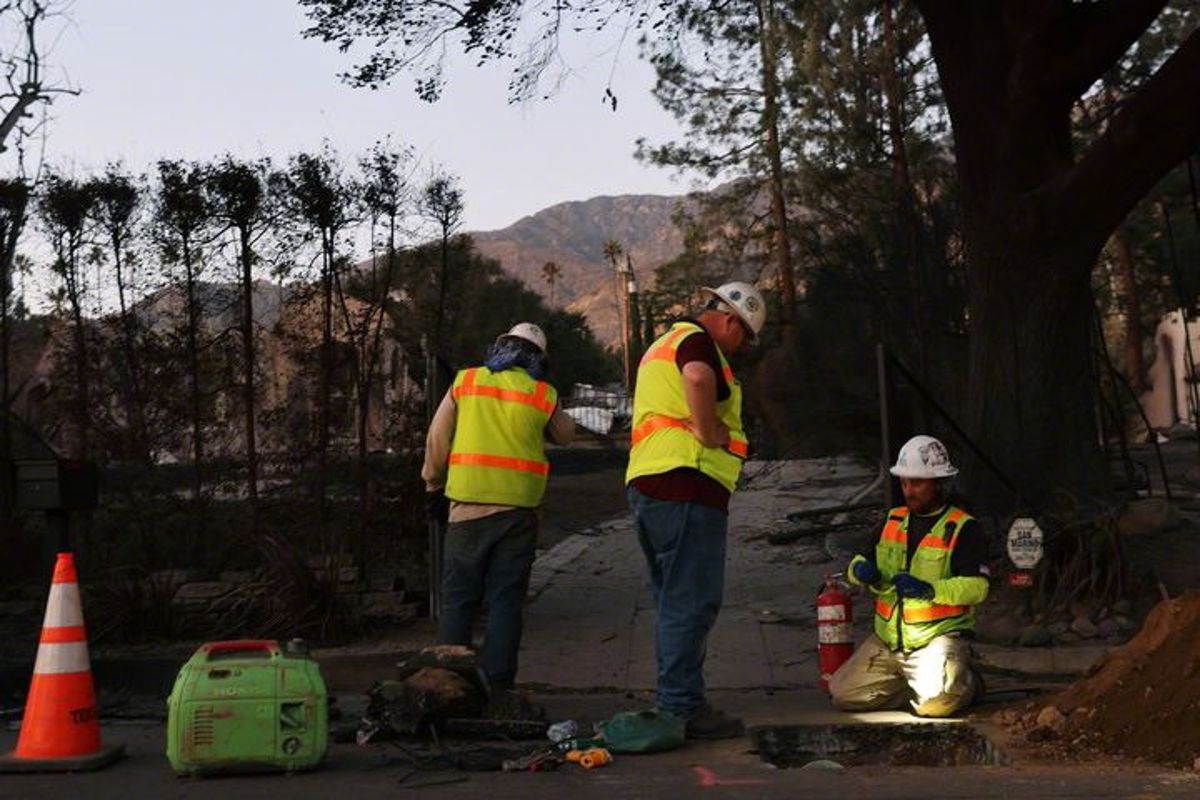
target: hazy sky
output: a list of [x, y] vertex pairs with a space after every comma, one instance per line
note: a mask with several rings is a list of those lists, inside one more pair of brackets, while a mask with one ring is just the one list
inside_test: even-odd
[[[327, 137], [342, 154], [356, 155], [387, 135], [413, 146], [426, 165], [440, 164], [460, 177], [467, 201], [466, 228], [495, 229], [557, 202], [618, 193], [680, 193], [689, 188], [664, 170], [644, 166], [633, 159], [634, 140], [642, 134], [657, 142], [677, 136], [679, 128], [648, 94], [653, 75], [628, 42], [619, 60], [591, 45], [565, 55], [576, 72], [553, 99], [515, 107], [506, 103], [507, 70], [475, 70], [460, 56], [443, 99], [433, 106], [419, 101], [404, 77], [385, 90], [350, 89], [336, 77], [352, 63], [333, 47], [299, 36], [307, 21], [294, 0], [77, 0], [71, 12], [74, 22], [62, 34], [48, 60], [60, 66], [84, 94], [55, 100], [47, 147], [47, 162], [85, 171], [119, 158], [138, 171], [162, 157], [210, 158], [228, 151], [240, 156], [268, 155], [281, 159], [301, 149], [316, 149]], [[620, 99], [616, 113], [601, 103], [609, 73]]]

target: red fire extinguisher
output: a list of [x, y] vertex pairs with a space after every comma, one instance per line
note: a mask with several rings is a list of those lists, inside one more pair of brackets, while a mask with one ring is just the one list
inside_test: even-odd
[[824, 588], [816, 598], [818, 635], [818, 662], [820, 673], [819, 687], [828, 691], [828, 680], [853, 654], [852, 612], [852, 600], [840, 578], [840, 573], [826, 576]]

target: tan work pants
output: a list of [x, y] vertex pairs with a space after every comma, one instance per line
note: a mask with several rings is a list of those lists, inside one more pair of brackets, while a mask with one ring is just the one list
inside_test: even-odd
[[914, 715], [926, 717], [946, 717], [965, 707], [973, 698], [979, 681], [971, 669], [971, 652], [968, 640], [953, 634], [938, 636], [925, 647], [909, 653], [892, 651], [873, 633], [837, 671], [830, 679], [829, 684], [834, 705], [846, 711], [862, 711], [903, 708], [906, 701], [911, 705]]

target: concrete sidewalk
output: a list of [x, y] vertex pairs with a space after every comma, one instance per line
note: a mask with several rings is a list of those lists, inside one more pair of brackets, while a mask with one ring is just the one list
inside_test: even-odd
[[[826, 573], [844, 568], [841, 560], [812, 564], [796, 564], [793, 548], [768, 545], [765, 533], [787, 524], [788, 511], [839, 505], [874, 478], [873, 472], [847, 459], [750, 465], [748, 487], [735, 494], [730, 513], [725, 603], [709, 641], [706, 679], [711, 689], [803, 688], [816, 686], [814, 598]], [[561, 543], [535, 564], [520, 662], [520, 682], [567, 688], [609, 687], [623, 691], [653, 690], [655, 682], [653, 647], [654, 610], [646, 580], [646, 567], [628, 514]]]

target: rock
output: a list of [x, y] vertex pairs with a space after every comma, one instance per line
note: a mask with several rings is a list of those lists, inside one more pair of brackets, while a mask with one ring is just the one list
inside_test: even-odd
[[1054, 637], [1048, 629], [1039, 625], [1031, 625], [1024, 628], [1020, 633], [1018, 638], [1018, 642], [1021, 646], [1028, 647], [1033, 647], [1046, 646], [1053, 643]]
[[1116, 619], [1110, 618], [1102, 619], [1097, 625], [1098, 635], [1102, 637], [1109, 637], [1118, 634], [1121, 629]]
[[1093, 605], [1077, 600], [1070, 603], [1069, 612], [1072, 623], [1075, 619], [1083, 618], [1089, 620], [1095, 618], [1096, 610]]
[[387, 680], [376, 683], [368, 693], [367, 718], [372, 721], [372, 729], [366, 733], [368, 738], [381, 729], [402, 735], [412, 735], [425, 730], [432, 724], [450, 717], [477, 717], [483, 708], [485, 700], [484, 693], [479, 686], [453, 670], [441, 667], [427, 666], [418, 670], [402, 681]]
[[846, 768], [838, 762], [827, 759], [817, 759], [804, 764], [800, 769], [805, 770], [811, 769], [813, 770], [832, 771], [842, 771]]
[[996, 714], [995, 721], [999, 724], [1006, 727], [1011, 727], [1021, 723], [1023, 715], [1018, 709], [1006, 709]]
[[1054, 637], [1055, 641], [1060, 644], [1074, 644], [1083, 641], [1083, 637], [1071, 631], [1067, 631]]
[[981, 641], [999, 644], [1012, 644], [1020, 638], [1024, 626], [1012, 615], [1003, 614], [1001, 615], [984, 615], [976, 624], [976, 635]]
[[1120, 599], [1110, 605], [1112, 613], [1118, 615], [1127, 615], [1131, 613], [1132, 609], [1132, 605], [1130, 601], [1126, 599]]
[[1071, 620], [1059, 620], [1046, 626], [1049, 633], [1055, 636], [1060, 636], [1070, 630]]
[[1200, 772], [1200, 756], [1198, 756], [1194, 759], [1192, 767], [1194, 771]]
[[1146, 498], [1130, 502], [1118, 518], [1117, 527], [1120, 534], [1124, 536], [1139, 536], [1149, 534], [1161, 529], [1173, 527], [1179, 523], [1178, 511], [1163, 498]]
[[1130, 618], [1123, 615], [1118, 615], [1114, 619], [1118, 627], [1121, 632], [1131, 632], [1137, 629], [1136, 623]]
[[1067, 717], [1056, 707], [1052, 705], [1044, 707], [1038, 714], [1034, 723], [1034, 730], [1047, 732], [1053, 735], [1049, 738], [1058, 738], [1065, 732], [1067, 725]]
[[1086, 639], [1095, 638], [1099, 632], [1097, 627], [1088, 617], [1080, 616], [1071, 621], [1070, 630], [1079, 636]]

